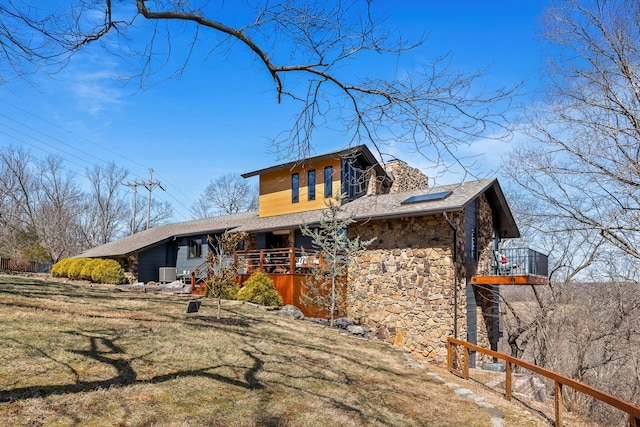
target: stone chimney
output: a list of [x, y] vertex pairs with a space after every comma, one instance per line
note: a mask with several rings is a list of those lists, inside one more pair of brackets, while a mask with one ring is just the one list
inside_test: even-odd
[[402, 160], [395, 159], [385, 163], [385, 169], [387, 173], [392, 180], [392, 184], [388, 192], [391, 194], [418, 189], [426, 189], [429, 185], [429, 178], [418, 169], [410, 166]]

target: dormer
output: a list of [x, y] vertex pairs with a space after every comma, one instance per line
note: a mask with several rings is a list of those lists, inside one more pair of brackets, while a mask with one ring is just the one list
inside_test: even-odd
[[355, 147], [263, 169], [243, 174], [244, 178], [259, 176], [259, 216], [264, 217], [322, 209], [328, 206], [330, 201], [340, 204], [344, 202], [353, 200], [372, 192], [376, 192], [379, 187], [389, 187], [392, 182], [365, 144]]

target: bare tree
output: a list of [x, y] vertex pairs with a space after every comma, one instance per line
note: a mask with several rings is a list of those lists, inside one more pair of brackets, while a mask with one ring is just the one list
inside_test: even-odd
[[225, 231], [222, 235], [209, 238], [210, 247], [214, 249], [207, 252], [206, 259], [207, 263], [206, 292], [207, 297], [216, 299], [217, 305], [217, 319], [220, 319], [221, 309], [221, 300], [227, 289], [232, 287], [237, 286], [236, 280], [240, 269], [244, 267], [244, 261], [232, 256], [240, 242], [248, 237], [245, 232], [233, 233]]
[[19, 255], [21, 248], [18, 243], [20, 233], [28, 231], [29, 226], [33, 226], [33, 219], [35, 214], [33, 197], [36, 190], [36, 183], [30, 167], [31, 158], [29, 153], [19, 148], [11, 148], [0, 151], [0, 252], [8, 256], [14, 257]]
[[41, 180], [41, 186], [38, 195], [38, 202], [34, 219], [34, 227], [41, 242], [49, 251], [54, 262], [67, 257], [75, 255], [79, 252], [80, 230], [78, 221], [81, 208], [82, 193], [75, 184], [73, 175], [64, 169], [61, 157], [50, 156], [38, 165], [38, 174]]
[[142, 198], [136, 198], [136, 215], [134, 228], [134, 232], [139, 232], [147, 229], [147, 218], [149, 221], [149, 226], [150, 228], [167, 223], [173, 216], [173, 208], [171, 203], [167, 201], [160, 201], [154, 198], [151, 199], [150, 209], [149, 212], [151, 216], [147, 217], [147, 200], [143, 200]]
[[504, 167], [512, 180], [545, 207], [537, 210], [535, 221], [543, 227], [560, 223], [568, 230], [597, 233], [609, 243], [633, 258], [640, 258], [640, 72], [640, 5], [635, 1], [582, 1], [573, 0], [559, 2], [549, 9], [546, 18], [546, 37], [549, 44], [548, 76], [545, 96], [528, 115], [526, 130], [532, 141], [530, 145], [518, 149]]
[[[129, 75], [139, 79], [142, 85], [153, 84], [159, 80], [180, 76], [193, 56], [210, 57], [213, 50], [228, 55], [241, 53], [251, 59], [272, 78], [277, 102], [292, 102], [297, 108], [291, 127], [272, 140], [276, 151], [286, 158], [303, 158], [309, 154], [315, 130], [330, 123], [350, 136], [352, 142], [368, 142], [382, 150], [387, 142], [411, 144], [413, 148], [438, 165], [465, 162], [463, 147], [479, 138], [501, 138], [509, 133], [509, 121], [504, 117], [515, 89], [511, 88], [487, 92], [478, 84], [483, 72], [461, 73], [451, 66], [449, 56], [444, 56], [418, 68], [401, 72], [391, 66], [389, 76], [381, 78], [372, 70], [353, 70], [353, 61], [373, 53], [390, 64], [396, 64], [400, 56], [423, 43], [424, 39], [409, 43], [385, 21], [375, 2], [364, 0], [337, 0], [326, 2], [291, 0], [272, 2], [258, 0], [249, 5], [240, 2], [163, 0], [129, 0], [118, 2], [107, 0], [70, 0], [49, 12], [28, 3], [10, 3], [1, 9], [5, 31], [0, 34], [0, 42], [11, 46], [4, 52], [13, 68], [28, 69], [31, 64], [64, 64], [71, 54], [91, 44], [100, 44], [109, 53], [122, 57], [124, 64], [137, 64], [137, 70]], [[184, 44], [180, 34], [191, 34], [190, 40]]]
[[130, 211], [121, 185], [129, 172], [111, 163], [103, 167], [99, 166], [86, 170], [90, 185], [90, 190], [84, 206], [82, 218], [82, 231], [85, 238], [86, 245], [88, 248], [107, 243], [125, 232], [129, 224]]
[[[10, 148], [0, 152], [0, 193], [2, 197], [2, 205], [0, 211], [0, 220], [3, 226], [2, 237], [2, 245], [10, 255], [19, 257], [27, 249], [24, 245], [39, 244], [49, 252], [49, 258], [56, 261], [63, 257], [77, 254], [77, 217], [79, 210], [80, 192], [73, 181], [73, 176], [65, 171], [60, 158], [51, 155], [41, 162], [33, 158], [29, 153], [19, 148]], [[26, 240], [24, 236], [32, 236]]]
[[355, 264], [358, 254], [371, 244], [376, 238], [363, 242], [358, 235], [351, 238], [347, 235], [347, 227], [355, 222], [352, 216], [347, 215], [342, 207], [332, 202], [327, 209], [323, 211], [322, 218], [318, 227], [310, 227], [306, 225], [301, 227], [302, 234], [311, 238], [313, 246], [319, 250], [320, 258], [318, 263], [311, 263], [311, 270], [307, 278], [302, 297], [303, 302], [308, 305], [328, 314], [329, 324], [333, 328], [335, 314], [339, 311], [340, 307], [345, 307], [347, 297], [353, 297], [354, 292], [349, 292], [349, 284], [354, 282], [348, 278], [349, 274], [356, 274]]
[[229, 173], [212, 180], [192, 207], [191, 211], [196, 218], [205, 218], [217, 215], [232, 214], [258, 209], [258, 190], [256, 186], [252, 186], [244, 179], [239, 174]]

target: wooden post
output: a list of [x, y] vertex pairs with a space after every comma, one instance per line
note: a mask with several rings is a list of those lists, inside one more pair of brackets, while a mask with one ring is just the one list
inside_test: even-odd
[[290, 271], [289, 269], [290, 274], [291, 274], [295, 273], [296, 261], [295, 253], [295, 249], [296, 248], [292, 247], [290, 249]]
[[264, 250], [260, 250], [259, 259], [260, 270], [264, 272]]
[[452, 346], [452, 343], [449, 341], [447, 341], [447, 367], [449, 372], [451, 372], [452, 371], [453, 363]]
[[633, 414], [630, 414], [630, 424], [629, 422], [630, 427], [640, 427], [640, 418], [635, 417]]
[[563, 427], [563, 405], [562, 388], [562, 384], [555, 380], [555, 415], [556, 427]]
[[463, 378], [468, 380], [469, 376], [469, 348], [466, 346], [464, 346], [464, 355], [463, 374]]
[[505, 374], [506, 375], [505, 380], [505, 396], [506, 400], [510, 401], [512, 397], [512, 372], [511, 363], [507, 361], [505, 367], [506, 367]]

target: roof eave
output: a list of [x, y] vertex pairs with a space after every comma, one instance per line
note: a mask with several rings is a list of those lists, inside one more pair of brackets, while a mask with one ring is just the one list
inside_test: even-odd
[[352, 154], [362, 154], [368, 162], [375, 166], [380, 167], [380, 171], [384, 172], [379, 163], [367, 146], [363, 144], [357, 146], [320, 155], [269, 167], [242, 174], [240, 175], [244, 178], [248, 178], [270, 172], [289, 169], [299, 166], [322, 160], [334, 158], [343, 158]]

